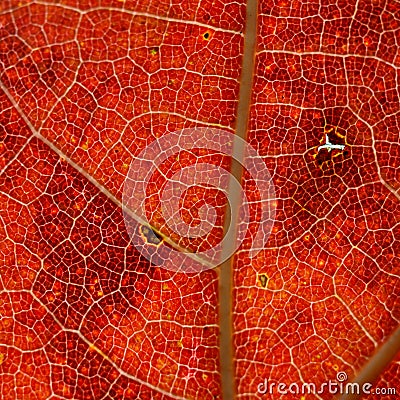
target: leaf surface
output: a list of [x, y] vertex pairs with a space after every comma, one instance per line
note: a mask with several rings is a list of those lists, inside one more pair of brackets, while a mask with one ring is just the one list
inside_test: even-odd
[[[258, 388], [265, 382], [321, 385], [344, 372], [353, 381], [398, 327], [400, 318], [399, 207], [399, 76], [400, 4], [392, 1], [259, 1], [254, 71], [242, 69], [245, 35], [246, 3], [204, 0], [184, 2], [86, 1], [63, 0], [58, 2], [5, 0], [0, 6], [0, 148], [1, 186], [0, 269], [0, 392], [3, 399], [215, 399], [224, 397], [227, 385], [242, 399], [290, 398], [277, 393], [261, 395]], [[176, 273], [149, 263], [129, 241], [121, 206], [123, 187], [131, 162], [154, 140], [184, 128], [213, 127], [236, 133], [241, 85], [248, 77], [252, 83], [251, 105], [245, 112], [248, 117], [247, 141], [263, 158], [272, 176], [276, 193], [276, 215], [270, 239], [254, 258], [247, 251], [255, 236], [260, 202], [252, 180], [245, 172], [241, 183], [251, 201], [250, 214], [252, 220], [244, 244], [231, 260], [233, 288], [229, 298], [218, 298], [218, 286], [227, 284], [218, 269], [195, 274]], [[192, 150], [167, 163], [149, 187], [149, 222], [161, 235], [192, 251], [214, 245], [221, 235], [227, 198], [206, 187], [182, 200], [183, 218], [195, 226], [202, 218], [197, 209], [210, 202], [220, 207], [215, 231], [203, 240], [182, 240], [163, 223], [159, 197], [168, 176], [192, 163], [207, 162], [230, 169], [230, 160], [220, 155]], [[220, 372], [220, 328], [220, 303], [232, 304], [233, 379]], [[399, 394], [398, 356], [378, 377], [374, 387], [394, 386]], [[332, 394], [297, 396], [303, 399], [332, 399]], [[143, 246], [155, 246], [143, 232]], [[371, 394], [363, 399], [392, 398]], [[338, 149], [323, 148], [328, 142]]]

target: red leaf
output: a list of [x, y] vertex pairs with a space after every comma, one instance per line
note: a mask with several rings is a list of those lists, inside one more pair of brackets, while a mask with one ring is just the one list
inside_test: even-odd
[[[400, 234], [399, 56], [400, 9], [395, 1], [282, 1], [234, 3], [215, 1], [187, 2], [111, 0], [107, 2], [63, 0], [58, 2], [5, 0], [0, 6], [0, 168], [1, 205], [0, 246], [0, 394], [3, 399], [162, 399], [271, 398], [332, 399], [333, 393], [283, 395], [277, 384], [321, 386], [330, 382], [370, 382], [375, 392], [362, 395], [363, 399], [398, 398], [400, 294], [399, 238]], [[152, 176], [146, 192], [146, 224], [139, 227], [139, 245], [134, 246], [126, 230], [122, 203], [124, 186], [132, 160], [141, 159], [143, 150], [170, 133], [201, 127], [218, 128], [245, 138], [269, 168], [274, 185], [276, 213], [270, 237], [255, 257], [248, 249], [256, 243], [262, 205], [261, 191], [250, 171], [235, 170], [235, 162], [210, 146], [193, 146], [170, 158]], [[206, 204], [217, 210], [214, 229], [206, 236], [183, 238], [166, 222], [161, 195], [175, 174], [191, 165], [210, 165], [232, 170], [247, 193], [250, 222], [241, 249], [219, 267], [190, 275], [165, 269], [170, 259], [157, 266], [147, 260], [142, 250], [164, 245], [195, 257], [203, 250], [214, 247], [226, 232], [227, 201], [235, 197], [234, 189], [224, 193], [206, 185], [188, 189], [179, 201], [180, 217], [191, 228], [203, 223]], [[394, 393], [378, 396], [377, 390], [392, 387], [398, 391]], [[261, 392], [276, 385], [271, 394]], [[238, 236], [244, 226], [238, 221]]]

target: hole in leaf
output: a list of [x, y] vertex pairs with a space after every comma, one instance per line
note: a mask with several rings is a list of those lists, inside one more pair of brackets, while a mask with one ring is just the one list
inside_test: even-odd
[[160, 244], [163, 239], [162, 238], [159, 234], [152, 229], [146, 226], [141, 225], [143, 226], [140, 227], [140, 231], [145, 241], [149, 244], [156, 245]]
[[259, 274], [258, 277], [258, 279], [260, 283], [261, 287], [266, 288], [268, 284], [269, 278], [266, 274]]
[[211, 35], [212, 34], [208, 31], [207, 30], [204, 34], [203, 32], [203, 36], [204, 40], [208, 40], [207, 41], [210, 39]]

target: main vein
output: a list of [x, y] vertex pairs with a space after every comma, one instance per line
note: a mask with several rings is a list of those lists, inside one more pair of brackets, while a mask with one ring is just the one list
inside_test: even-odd
[[[232, 316], [233, 304], [232, 290], [233, 286], [233, 276], [234, 254], [221, 264], [219, 272], [219, 307], [220, 329], [220, 354], [222, 389], [222, 400], [233, 400], [236, 396], [236, 389], [234, 367], [233, 332], [233, 320]], [[257, 0], [248, 0], [246, 11], [246, 29], [244, 39], [244, 46], [236, 126], [235, 136], [246, 141], [251, 101], [253, 77], [255, 64], [255, 56], [257, 16]], [[229, 190], [229, 202], [225, 216], [224, 233], [231, 232], [232, 237], [227, 240], [228, 246], [222, 250], [223, 260], [226, 254], [230, 254], [236, 243], [237, 226], [241, 201], [241, 194], [233, 190]], [[238, 161], [232, 160], [231, 173], [231, 181], [236, 180], [241, 182], [243, 174], [243, 168]], [[238, 155], [240, 160], [244, 160], [244, 153], [243, 142], [238, 140], [234, 144], [232, 154]], [[229, 229], [230, 224], [234, 224], [235, 229]]]

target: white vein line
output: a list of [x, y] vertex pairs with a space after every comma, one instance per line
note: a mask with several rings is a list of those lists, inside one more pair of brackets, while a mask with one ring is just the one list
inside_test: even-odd
[[300, 57], [316, 55], [327, 57], [348, 58], [352, 57], [366, 59], [373, 59], [377, 61], [387, 65], [395, 69], [400, 69], [400, 65], [398, 66], [380, 58], [376, 56], [370, 55], [353, 54], [349, 53], [344, 54], [340, 54], [315, 51], [305, 52], [300, 52], [285, 50], [270, 50], [266, 49], [261, 51], [257, 52], [257, 56], [258, 55], [266, 53], [277, 54], [281, 54], [279, 55], [286, 54], [295, 55]]
[[342, 305], [347, 311], [353, 320], [365, 334], [368, 338], [373, 344], [375, 348], [379, 345], [377, 342], [369, 332], [369, 330], [368, 330], [354, 313], [351, 309], [351, 304], [347, 304], [341, 296], [336, 293], [337, 285], [334, 285], [335, 291], [334, 299], [335, 297]]
[[184, 119], [185, 121], [192, 122], [196, 124], [201, 125], [208, 127], [212, 126], [217, 127], [221, 129], [232, 131], [232, 127], [218, 123], [214, 122], [215, 123], [200, 120], [194, 118], [190, 118], [179, 112], [165, 111], [158, 110], [154, 111], [150, 110], [151, 111], [141, 113], [136, 115], [132, 118], [128, 120], [121, 116], [127, 122], [127, 126], [124, 128], [124, 132], [128, 128], [131, 123], [136, 120], [145, 116], [161, 115], [166, 114]]
[[44, 1], [33, 1], [32, 3], [26, 4], [20, 7], [13, 7], [5, 11], [7, 12], [11, 12], [16, 9], [19, 9], [25, 7], [29, 7], [33, 4], [36, 4], [46, 6], [57, 7], [73, 11], [81, 15], [85, 15], [97, 11], [111, 11], [123, 13], [133, 16], [133, 17], [140, 16], [157, 20], [168, 22], [180, 23], [181, 24], [198, 26], [216, 31], [238, 35], [243, 36], [242, 32], [226, 29], [219, 28], [211, 25], [196, 21], [186, 20], [161, 16], [145, 12], [138, 12], [126, 9], [127, 8], [109, 7], [94, 7], [83, 10], [67, 5], [63, 4], [56, 4]]
[[372, 149], [374, 156], [374, 162], [376, 166], [379, 179], [382, 185], [385, 186], [400, 202], [400, 193], [399, 193], [387, 182], [383, 179], [381, 172], [381, 168], [379, 162], [375, 144], [376, 144], [375, 136], [374, 131], [374, 127], [369, 124], [366, 120], [360, 117], [357, 112], [353, 111], [350, 106], [349, 108], [353, 113], [359, 121], [363, 122], [370, 130], [371, 134], [372, 145]]
[[[31, 135], [25, 138], [27, 139], [23, 145], [13, 157], [7, 162], [2, 170], [0, 170], [0, 176], [8, 169], [10, 165], [18, 159], [20, 155], [26, 148], [31, 140], [33, 136], [34, 135]], [[0, 88], [2, 88], [2, 84], [0, 80]]]
[[61, 329], [63, 333], [64, 332], [74, 333], [90, 347], [92, 348], [106, 360], [122, 375], [140, 384], [148, 387], [158, 392], [178, 400], [189, 400], [182, 397], [180, 397], [173, 394], [155, 386], [132, 375], [128, 373], [122, 369], [109, 357], [102, 350], [96, 346], [88, 339], [78, 330], [65, 328], [61, 322], [54, 315], [47, 307], [32, 291], [28, 290], [6, 290], [1, 293], [29, 293], [46, 311], [54, 320]]
[[[32, 137], [36, 137], [47, 145], [52, 150], [68, 163], [71, 166], [82, 175], [101, 192], [125, 212], [129, 214], [135, 221], [142, 225], [152, 228], [148, 221], [146, 221], [134, 213], [100, 183], [81, 167], [65, 154], [50, 141], [39, 133], [19, 106], [18, 104], [8, 90], [0, 80], [0, 89], [2, 89], [25, 122], [28, 126], [32, 133]], [[214, 267], [211, 263], [199, 256], [195, 253], [191, 253], [184, 249], [180, 250], [184, 250], [186, 255], [201, 264], [210, 267]], [[180, 246], [168, 237], [163, 236], [164, 241], [175, 248], [180, 249]]]

